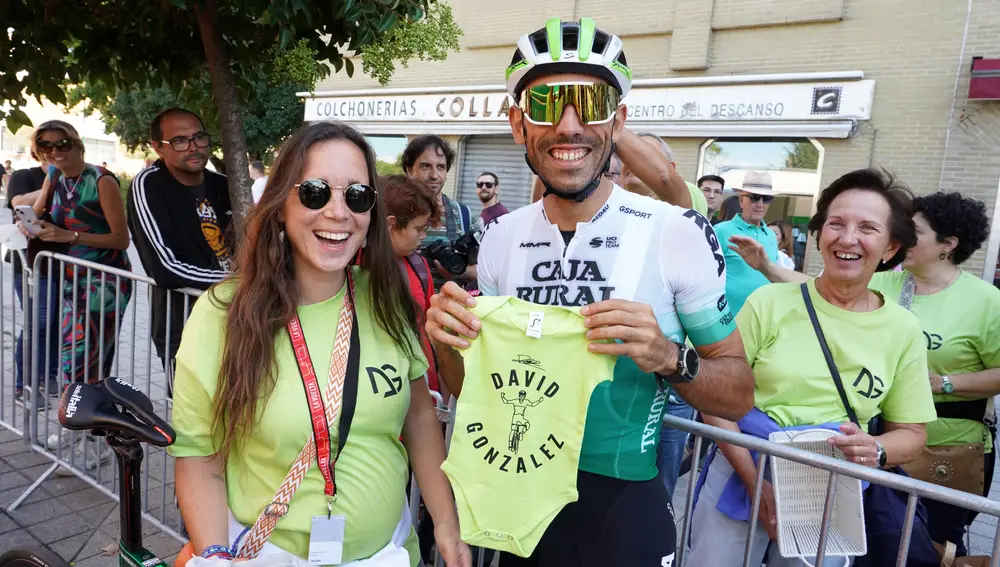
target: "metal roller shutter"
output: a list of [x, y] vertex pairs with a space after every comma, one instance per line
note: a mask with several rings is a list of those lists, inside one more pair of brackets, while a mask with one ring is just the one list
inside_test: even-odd
[[475, 217], [482, 211], [482, 204], [476, 195], [475, 184], [478, 177], [484, 171], [494, 172], [500, 178], [500, 201], [511, 211], [529, 204], [532, 179], [532, 174], [524, 159], [524, 147], [513, 142], [513, 137], [509, 136], [472, 136], [465, 139], [460, 164], [457, 195], [460, 201], [468, 206]]

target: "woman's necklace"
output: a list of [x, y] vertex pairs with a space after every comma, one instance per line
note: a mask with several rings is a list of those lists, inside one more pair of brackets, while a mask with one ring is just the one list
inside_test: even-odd
[[74, 199], [78, 185], [82, 179], [82, 171], [81, 174], [77, 176], [72, 188], [69, 185], [68, 177], [63, 176], [63, 185], [66, 191], [67, 198], [70, 200]]

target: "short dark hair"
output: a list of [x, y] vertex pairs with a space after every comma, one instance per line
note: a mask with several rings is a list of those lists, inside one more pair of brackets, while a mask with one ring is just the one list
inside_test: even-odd
[[978, 250], [987, 239], [989, 234], [989, 220], [984, 203], [971, 198], [967, 198], [956, 192], [938, 192], [928, 195], [919, 197], [914, 200], [915, 212], [923, 215], [935, 233], [938, 241], [943, 242], [950, 237], [955, 237], [959, 242], [951, 253], [950, 260], [956, 265], [962, 264]]
[[186, 109], [178, 107], [172, 107], [162, 111], [153, 118], [150, 125], [150, 141], [157, 143], [162, 143], [163, 136], [162, 125], [163, 119], [168, 115], [176, 112], [188, 114], [198, 120], [202, 130], [206, 130], [203, 120], [195, 113]]
[[478, 178], [484, 176], [489, 176], [493, 178], [494, 182], [495, 185], [499, 185], [499, 181], [498, 176], [494, 173], [489, 171], [485, 171], [480, 174], [476, 177]]
[[378, 182], [378, 187], [386, 207], [386, 215], [396, 217], [396, 229], [406, 228], [413, 219], [426, 214], [430, 215], [431, 226], [439, 226], [440, 208], [436, 196], [432, 194], [420, 183], [402, 174], [379, 177]]
[[817, 205], [816, 213], [808, 222], [808, 229], [817, 239], [817, 248], [819, 247], [818, 234], [825, 224], [832, 202], [845, 191], [852, 190], [870, 191], [878, 194], [886, 200], [890, 207], [889, 227], [891, 240], [902, 247], [892, 259], [879, 265], [877, 271], [890, 270], [902, 262], [908, 250], [914, 246], [917, 240], [915, 226], [912, 218], [914, 211], [913, 193], [908, 188], [883, 169], [868, 169], [851, 171], [837, 179], [821, 192]]
[[719, 183], [724, 190], [725, 186], [725, 179], [719, 176], [715, 175], [704, 175], [698, 179], [696, 184], [700, 189], [703, 181], [713, 181]]
[[402, 153], [401, 160], [401, 164], [405, 172], [409, 171], [415, 164], [420, 155], [425, 152], [428, 148], [435, 147], [441, 150], [445, 157], [447, 170], [450, 171], [455, 158], [455, 153], [447, 143], [440, 136], [434, 135], [424, 135], [413, 139], [409, 143]]
[[251, 168], [262, 174], [267, 173], [264, 165], [260, 160], [255, 160], [250, 163]]

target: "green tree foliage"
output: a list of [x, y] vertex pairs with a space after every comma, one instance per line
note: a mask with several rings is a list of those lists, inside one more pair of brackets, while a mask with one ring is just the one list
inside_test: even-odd
[[416, 58], [423, 61], [444, 61], [450, 50], [460, 51], [459, 38], [464, 34], [454, 21], [451, 8], [446, 4], [438, 3], [430, 6], [424, 17], [392, 28], [362, 50], [362, 70], [384, 86], [388, 84], [396, 69], [396, 61], [406, 69], [410, 60]]
[[380, 159], [376, 163], [376, 168], [379, 176], [386, 176], [399, 174], [403, 174], [403, 169], [399, 159], [398, 158], [394, 164]]
[[785, 160], [785, 168], [817, 170], [819, 166], [819, 151], [814, 145], [809, 142], [797, 142], [785, 146], [786, 155]]
[[67, 103], [64, 86], [101, 84], [114, 99], [118, 92], [140, 87], [166, 86], [174, 95], [203, 84], [207, 63], [234, 208], [239, 220], [252, 206], [241, 93], [252, 92], [254, 82], [263, 79], [262, 63], [274, 48], [286, 49], [304, 40], [306, 47], [337, 70], [353, 74], [353, 64], [347, 56], [360, 52], [396, 27], [420, 20], [436, 0], [339, 0], [332, 2], [310, 2], [306, 0], [77, 0], [61, 2], [30, 0], [3, 0], [0, 5], [4, 27], [10, 33], [0, 33], [0, 109], [0, 116], [12, 131], [31, 122], [21, 108], [29, 96], [62, 104]]
[[[271, 154], [282, 141], [303, 123], [304, 103], [295, 93], [313, 90], [322, 73], [321, 66], [316, 62], [315, 55], [304, 40], [287, 49], [274, 48], [268, 55], [269, 62], [260, 78], [247, 84], [241, 93], [243, 124], [250, 159], [259, 159], [269, 162]], [[168, 86], [153, 87], [145, 86], [116, 91], [113, 95], [107, 87], [99, 83], [70, 87], [67, 98], [69, 105], [83, 104], [82, 108], [88, 114], [95, 110], [100, 111], [108, 133], [115, 133], [131, 152], [149, 148], [149, 125], [154, 116], [167, 107], [178, 106], [188, 108], [202, 116], [208, 131], [216, 141], [220, 139], [218, 115], [211, 90], [211, 80], [206, 70], [202, 75], [188, 82], [180, 92], [174, 94]]]

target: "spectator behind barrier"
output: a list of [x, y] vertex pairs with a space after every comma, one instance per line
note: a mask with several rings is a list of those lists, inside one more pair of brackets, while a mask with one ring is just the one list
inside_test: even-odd
[[[450, 487], [440, 468], [445, 452], [440, 425], [422, 376], [427, 368], [418, 340], [416, 314], [396, 261], [388, 231], [385, 205], [371, 186], [376, 177], [374, 152], [359, 132], [342, 123], [322, 122], [305, 126], [283, 144], [262, 199], [249, 219], [248, 240], [255, 245], [242, 247], [235, 275], [197, 302], [188, 322], [177, 358], [173, 421], [178, 440], [168, 451], [176, 457], [177, 497], [195, 553], [229, 554], [235, 535], [274, 512], [283, 516], [270, 534], [253, 529], [240, 545], [241, 557], [253, 557], [264, 539], [263, 553], [291, 554], [303, 560], [310, 554], [310, 531], [316, 515], [339, 517], [345, 522], [342, 561], [325, 555], [327, 564], [367, 559], [379, 552], [388, 565], [416, 564], [417, 555], [405, 494], [410, 465], [436, 526], [437, 546], [449, 565], [469, 567], [469, 549], [461, 542]], [[327, 452], [318, 455], [334, 464], [327, 479], [315, 463], [313, 420], [303, 385], [311, 374], [330, 385], [305, 388], [316, 393], [315, 405], [323, 406], [337, 433]], [[276, 495], [292, 465], [301, 459], [308, 468], [292, 499]], [[295, 352], [309, 352], [309, 358], [297, 361]], [[329, 377], [326, 364], [335, 356]]]
[[[933, 392], [938, 419], [927, 425], [927, 446], [918, 459], [904, 467], [911, 477], [988, 497], [995, 466], [995, 412], [991, 399], [1000, 392], [1000, 290], [977, 277], [958, 268], [988, 239], [989, 220], [983, 203], [956, 193], [936, 193], [915, 199], [916, 245], [907, 253], [902, 272], [885, 271], [874, 274], [869, 287], [908, 308], [917, 316], [924, 330], [930, 385]], [[957, 546], [957, 557], [966, 556], [964, 533], [977, 515], [966, 510], [926, 498], [929, 536], [940, 544], [951, 542]], [[805, 281], [805, 276], [762, 261], [760, 251], [750, 242], [741, 243], [740, 252], [773, 281]], [[934, 474], [942, 463], [951, 474], [943, 479]]]
[[790, 222], [783, 220], [777, 220], [769, 222], [767, 226], [774, 232], [777, 238], [778, 252], [778, 262], [781, 267], [794, 270], [795, 264], [794, 242]]
[[[34, 132], [34, 146], [45, 155], [49, 165], [46, 179], [33, 207], [41, 231], [33, 237], [19, 221], [22, 232], [30, 238], [63, 245], [62, 252], [72, 257], [127, 271], [132, 269], [126, 251], [129, 244], [124, 208], [117, 178], [105, 169], [86, 163], [84, 159], [85, 146], [75, 128], [66, 122], [55, 120], [43, 123]], [[102, 284], [98, 271], [91, 275], [88, 289], [87, 268], [65, 265], [67, 283], [62, 290], [62, 334], [61, 363], [64, 382], [96, 381], [110, 372], [114, 357], [117, 329], [132, 294], [132, 282], [125, 278], [107, 277]]]
[[725, 185], [725, 179], [716, 175], [705, 175], [697, 180], [697, 186], [702, 192], [706, 200], [706, 204], [708, 208], [708, 217], [713, 220], [713, 225], [717, 222], [714, 218], [720, 206]]
[[[865, 466], [886, 468], [912, 461], [919, 455], [926, 440], [925, 424], [936, 419], [927, 374], [927, 358], [924, 337], [917, 321], [900, 306], [868, 288], [876, 271], [886, 271], [898, 264], [918, 240], [912, 219], [913, 204], [910, 191], [876, 170], [858, 170], [836, 180], [818, 197], [817, 212], [807, 225], [815, 237], [826, 268], [822, 275], [806, 284], [821, 327], [845, 386], [847, 398], [862, 425], [881, 414], [883, 431], [874, 437], [851, 423], [820, 348], [798, 284], [788, 283], [763, 286], [753, 293], [736, 319], [756, 381], [756, 409], [737, 423], [705, 415], [708, 424], [765, 438], [778, 429], [827, 428], [842, 432], [831, 441], [850, 461]], [[748, 496], [756, 491], [756, 467], [748, 449], [720, 443], [720, 450], [706, 465], [692, 518], [691, 565], [739, 566], [747, 540]], [[774, 492], [769, 481], [764, 481], [758, 526], [752, 536], [751, 564], [760, 564], [770, 544], [777, 539]], [[800, 559], [782, 559], [775, 546], [771, 546], [769, 566], [801, 565]], [[744, 236], [734, 236], [733, 248], [752, 247], [763, 257], [761, 246]], [[726, 483], [736, 483], [740, 490], [729, 491]]]
[[476, 193], [484, 207], [480, 215], [484, 227], [499, 217], [510, 212], [499, 200], [500, 185], [498, 176], [494, 173], [489, 171], [485, 171], [478, 176], [476, 183]]
[[199, 116], [185, 109], [170, 108], [157, 115], [150, 124], [150, 143], [160, 159], [134, 177], [127, 201], [129, 227], [144, 270], [157, 284], [151, 291], [152, 316], [151, 327], [152, 338], [162, 365], [168, 376], [168, 396], [171, 388], [175, 356], [178, 349], [187, 314], [192, 306], [192, 300], [170, 290], [188, 288], [204, 290], [223, 279], [232, 268], [230, 228], [232, 213], [226, 177], [206, 169], [212, 142]]

